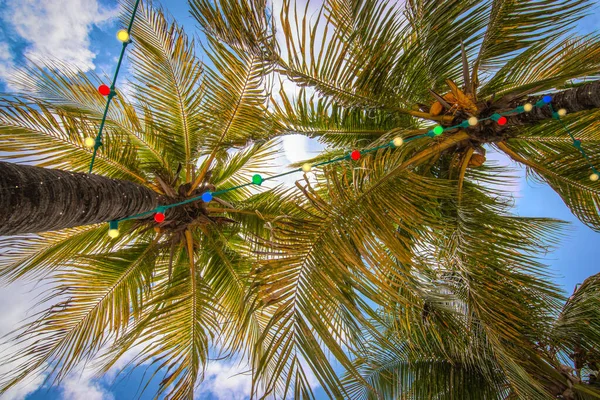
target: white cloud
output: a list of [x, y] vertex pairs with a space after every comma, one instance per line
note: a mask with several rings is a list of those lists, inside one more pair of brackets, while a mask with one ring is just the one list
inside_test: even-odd
[[[252, 380], [250, 372], [247, 366], [235, 361], [215, 361], [208, 363], [205, 372], [205, 379], [200, 385], [198, 389], [195, 393], [195, 399], [240, 400], [250, 399], [252, 385]], [[308, 383], [313, 390], [321, 386], [308, 366], [306, 362], [301, 361]]]
[[215, 398], [218, 400], [241, 400], [249, 398], [252, 386], [252, 379], [250, 373], [244, 373], [249, 369], [241, 365], [233, 362], [216, 361], [208, 364], [205, 371], [205, 379], [201, 384], [195, 395], [196, 399]]
[[76, 374], [74, 373], [67, 376], [67, 377], [61, 384], [62, 400], [113, 400], [114, 396], [99, 383], [99, 381], [92, 379], [92, 375], [91, 371], [87, 369], [83, 369], [82, 373]]
[[[21, 280], [10, 285], [0, 286], [0, 302], [3, 306], [3, 310], [0, 314], [0, 337], [3, 337], [15, 329], [19, 327], [31, 316], [48, 306], [48, 303], [38, 304], [41, 295], [46, 294], [50, 288], [33, 281]], [[82, 365], [64, 379], [59, 386], [64, 400], [113, 400], [113, 396], [103, 387], [98, 380], [94, 380], [92, 370], [86, 369]], [[21, 400], [30, 394], [43, 387], [47, 373], [29, 376], [2, 395], [2, 400]], [[29, 343], [19, 343], [8, 341], [0, 345], [0, 376], [7, 374], [26, 360], [14, 362], [7, 362], [7, 358], [14, 354], [18, 354], [21, 349], [26, 349]]]
[[[30, 313], [30, 309], [36, 302], [36, 297], [39, 291], [34, 288], [31, 283], [18, 282], [10, 285], [0, 286], [0, 303], [3, 307], [3, 311], [0, 314], [0, 337], [3, 337], [22, 324], [22, 322]], [[39, 375], [30, 377], [20, 382], [2, 395], [2, 400], [19, 400], [24, 398], [38, 389], [42, 386], [46, 375]], [[20, 364], [20, 362], [8, 362], [3, 358], [16, 353], [21, 349], [28, 347], [26, 343], [19, 344], [8, 342], [0, 345], [0, 376], [8, 373]]]
[[10, 75], [14, 69], [14, 59], [12, 54], [11, 54], [9, 45], [6, 43], [0, 43], [0, 78], [3, 79], [10, 76]]
[[[27, 398], [25, 397], [34, 392], [39, 389], [42, 385], [44, 381], [45, 377], [44, 375], [38, 375], [20, 382], [2, 395], [2, 400], [21, 400]], [[6, 372], [10, 369], [10, 365], [2, 365], [0, 368], [0, 373]]]
[[[93, 25], [101, 23], [116, 16], [117, 9], [107, 10], [99, 6], [98, 0], [8, 0], [3, 10], [3, 18], [27, 44], [24, 53], [25, 57], [35, 62], [43, 61], [49, 58], [59, 60], [76, 69], [87, 71], [95, 68], [94, 59], [96, 55], [90, 48], [89, 34]], [[5, 79], [10, 78], [11, 72], [14, 67], [13, 57], [10, 53], [4, 54], [8, 46], [4, 43], [0, 43], [0, 78]]]
[[308, 148], [309, 140], [306, 136], [296, 134], [294, 135], [288, 135], [283, 138], [283, 145], [286, 158], [288, 159], [290, 163], [300, 162], [301, 161], [309, 158]]

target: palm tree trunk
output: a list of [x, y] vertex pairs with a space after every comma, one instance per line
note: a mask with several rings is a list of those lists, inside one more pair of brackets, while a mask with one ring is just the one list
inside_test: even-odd
[[[581, 111], [600, 108], [600, 81], [595, 81], [590, 83], [574, 88], [552, 94], [552, 100], [550, 104], [555, 112], [562, 108], [566, 109], [568, 113], [573, 113]], [[535, 107], [530, 113], [523, 113], [513, 116], [507, 116], [508, 120], [507, 126], [516, 125], [535, 124], [542, 120], [546, 120], [553, 117], [550, 107], [546, 106], [541, 108]], [[543, 96], [532, 96], [527, 98], [512, 102], [509, 107], [513, 108], [528, 102], [534, 104], [543, 98]]]
[[65, 228], [104, 222], [121, 218], [154, 209], [159, 204], [159, 195], [148, 188], [131, 182], [113, 179], [102, 176], [0, 162], [0, 235], [12, 235], [57, 230]]

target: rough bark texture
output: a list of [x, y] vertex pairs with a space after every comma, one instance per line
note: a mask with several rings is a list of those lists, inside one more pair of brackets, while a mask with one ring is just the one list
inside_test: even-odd
[[159, 204], [159, 195], [148, 188], [131, 182], [113, 179], [102, 176], [0, 162], [0, 235], [12, 235], [48, 231], [109, 221], [152, 210]]
[[[513, 127], [537, 124], [543, 120], [547, 120], [553, 117], [550, 106], [545, 106], [540, 108], [536, 107], [530, 112], [506, 116], [508, 120], [507, 125], [501, 126], [490, 120], [484, 121], [476, 127], [467, 129], [471, 136], [482, 143], [503, 141], [519, 133]], [[552, 108], [555, 112], [562, 108], [566, 109], [568, 113], [572, 113], [600, 108], [600, 81], [595, 81], [584, 85], [552, 94]], [[505, 112], [527, 103], [535, 104], [542, 99], [543, 95], [515, 99], [511, 101], [500, 101], [496, 104], [491, 104], [488, 109], [484, 104], [478, 105], [484, 109], [478, 117], [485, 118], [497, 112]], [[469, 117], [465, 114], [459, 114], [452, 123], [452, 125], [458, 124]]]
[[[552, 100], [551, 105], [555, 112], [564, 107], [569, 113], [573, 113], [581, 111], [600, 108], [600, 81], [594, 81], [594, 82], [570, 89], [552, 94]], [[536, 108], [528, 113], [524, 113], [514, 116], [508, 116], [508, 122], [507, 126], [523, 124], [533, 124], [545, 119], [552, 118], [552, 113], [549, 107]], [[511, 103], [511, 107], [515, 107], [523, 104], [527, 102], [534, 104], [544, 96], [533, 96], [525, 99]]]

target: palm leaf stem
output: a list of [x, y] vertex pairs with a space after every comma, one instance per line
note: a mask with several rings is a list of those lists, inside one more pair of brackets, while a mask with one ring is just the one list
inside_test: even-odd
[[473, 154], [475, 149], [472, 147], [467, 150], [464, 156], [461, 164], [459, 176], [458, 181], [458, 203], [460, 204], [461, 200], [462, 200], [464, 180], [466, 171], [469, 163]]

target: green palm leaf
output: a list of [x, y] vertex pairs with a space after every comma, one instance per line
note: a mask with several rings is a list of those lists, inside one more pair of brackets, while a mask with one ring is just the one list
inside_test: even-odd
[[162, 12], [141, 6], [132, 34], [136, 41], [131, 57], [134, 82], [134, 98], [151, 121], [152, 134], [157, 136], [156, 144], [163, 150], [170, 165], [176, 165], [177, 160], [184, 164], [186, 177], [190, 177], [194, 160], [199, 156], [198, 151], [202, 141], [200, 133], [205, 126], [201, 107], [204, 100], [203, 66], [195, 54], [195, 41], [190, 41], [180, 26], [175, 23], [169, 23]]
[[[597, 182], [589, 181], [591, 170], [577, 149], [573, 145], [573, 141], [566, 133], [561, 125], [556, 122], [550, 122], [531, 129], [527, 134], [508, 140], [505, 145], [510, 156], [517, 161], [526, 165], [533, 177], [549, 184], [561, 197], [565, 203], [580, 220], [593, 229], [598, 230], [600, 226], [600, 216], [598, 212], [600, 205], [600, 186]], [[582, 145], [589, 157], [592, 164], [597, 166], [600, 162], [600, 130], [600, 126], [596, 123], [598, 112], [578, 113], [565, 119], [565, 123], [582, 141]]]

